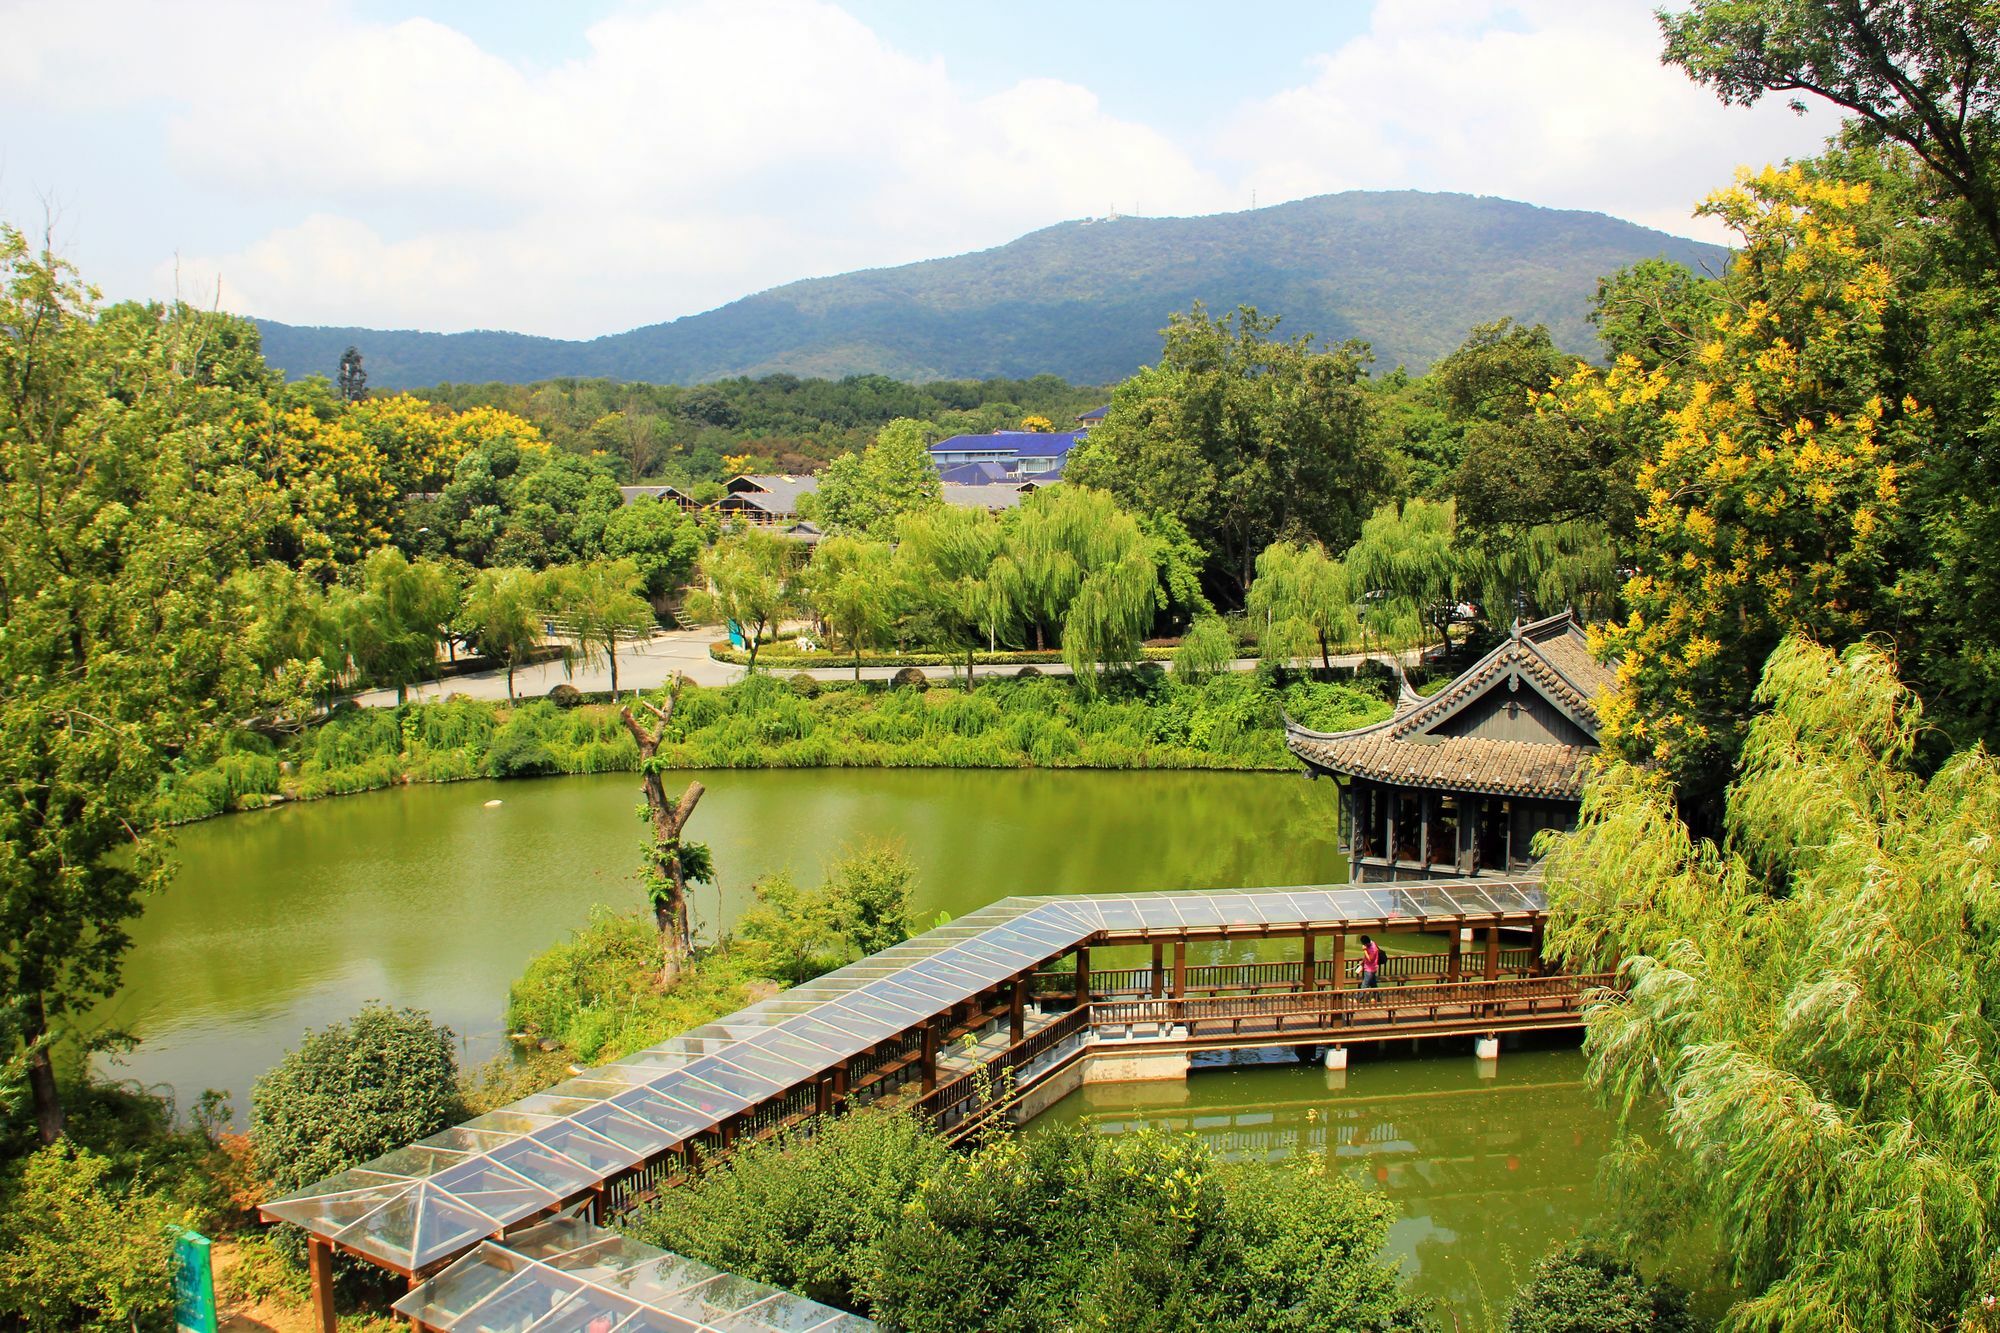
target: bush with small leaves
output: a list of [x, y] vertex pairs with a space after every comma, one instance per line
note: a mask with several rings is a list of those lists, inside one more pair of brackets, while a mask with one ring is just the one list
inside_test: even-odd
[[574, 708], [583, 702], [583, 693], [570, 683], [562, 682], [551, 688], [546, 697], [560, 708]]
[[807, 672], [801, 671], [792, 675], [789, 682], [794, 693], [802, 698], [809, 699], [817, 697], [821, 691], [820, 682]]
[[1554, 1250], [1538, 1262], [1527, 1283], [1517, 1293], [1507, 1319], [1507, 1333], [1690, 1333], [1697, 1326], [1688, 1310], [1686, 1293], [1671, 1284], [1648, 1282], [1633, 1265], [1588, 1242], [1574, 1242]]
[[921, 688], [927, 684], [927, 677], [921, 669], [914, 667], [904, 667], [896, 672], [891, 682], [894, 687], [904, 687], [909, 686]]

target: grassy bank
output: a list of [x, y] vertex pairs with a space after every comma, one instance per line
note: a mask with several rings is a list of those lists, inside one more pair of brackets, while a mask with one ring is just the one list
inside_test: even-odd
[[[1333, 682], [1229, 672], [1192, 685], [1145, 671], [1108, 678], [1094, 695], [1059, 677], [987, 680], [975, 690], [836, 684], [762, 676], [721, 688], [687, 688], [663, 753], [683, 768], [875, 767], [1174, 769], [1289, 769], [1281, 713], [1318, 728], [1345, 728], [1386, 716], [1389, 708], [1376, 681]], [[350, 710], [283, 743], [247, 730], [219, 737], [207, 753], [189, 757], [161, 786], [160, 811], [168, 822], [184, 822], [286, 800], [309, 800], [414, 782], [636, 771], [638, 756], [613, 707], [599, 703], [564, 709], [544, 699], [514, 704], [456, 699], [389, 710]]]

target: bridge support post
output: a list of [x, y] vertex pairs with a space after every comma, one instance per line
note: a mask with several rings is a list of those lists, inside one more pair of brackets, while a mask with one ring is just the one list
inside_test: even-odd
[[1326, 1048], [1323, 1058], [1324, 1067], [1329, 1070], [1345, 1070], [1348, 1065], [1348, 1049], [1344, 1046], [1335, 1045]]
[[1151, 994], [1153, 998], [1164, 998], [1166, 991], [1164, 956], [1164, 942], [1156, 940], [1152, 943], [1151, 984]]
[[928, 1094], [937, 1088], [937, 1060], [939, 1049], [939, 1035], [937, 1022], [933, 1020], [925, 1023], [921, 1031], [921, 1046], [920, 1063], [922, 1092]]
[[1185, 998], [1186, 988], [1187, 958], [1187, 942], [1183, 939], [1175, 941], [1173, 972], [1172, 994], [1175, 999]]
[[1500, 1042], [1497, 1034], [1486, 1034], [1475, 1039], [1474, 1050], [1475, 1058], [1481, 1062], [1497, 1062], [1500, 1050]]
[[1009, 1024], [1010, 1044], [1018, 1044], [1025, 1039], [1025, 995], [1027, 984], [1025, 976], [1016, 976], [1010, 985], [1009, 1004]]
[[1075, 1005], [1079, 1008], [1091, 1002], [1089, 948], [1079, 947], [1075, 952], [1076, 970]]
[[1310, 930], [1303, 935], [1302, 954], [1302, 989], [1308, 992], [1316, 990], [1316, 979], [1315, 936]]

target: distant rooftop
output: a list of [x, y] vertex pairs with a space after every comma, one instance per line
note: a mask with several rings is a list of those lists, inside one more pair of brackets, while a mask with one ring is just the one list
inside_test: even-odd
[[1055, 432], [999, 431], [990, 433], [959, 435], [937, 442], [930, 447], [933, 456], [979, 452], [1000, 451], [1019, 457], [1063, 457], [1084, 436], [1082, 431]]

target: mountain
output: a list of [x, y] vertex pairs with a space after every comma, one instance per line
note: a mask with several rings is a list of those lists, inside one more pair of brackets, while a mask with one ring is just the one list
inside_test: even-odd
[[1495, 198], [1415, 192], [1348, 192], [1238, 213], [1190, 218], [1122, 218], [1062, 223], [983, 252], [788, 284], [692, 316], [583, 342], [486, 331], [453, 334], [292, 326], [259, 319], [267, 359], [293, 376], [334, 373], [346, 345], [361, 349], [372, 388], [578, 376], [679, 383], [784, 371], [811, 377], [874, 372], [905, 380], [1055, 374], [1076, 383], [1112, 383], [1158, 357], [1166, 317], [1199, 299], [1218, 312], [1244, 303], [1284, 316], [1283, 331], [1368, 340], [1382, 368], [1404, 363], [1417, 372], [1459, 345], [1470, 326], [1504, 316], [1548, 324], [1560, 346], [1586, 354], [1597, 349], [1586, 315], [1599, 277], [1641, 259], [1659, 256], [1719, 273], [1727, 251], [1590, 212], [1552, 210]]

